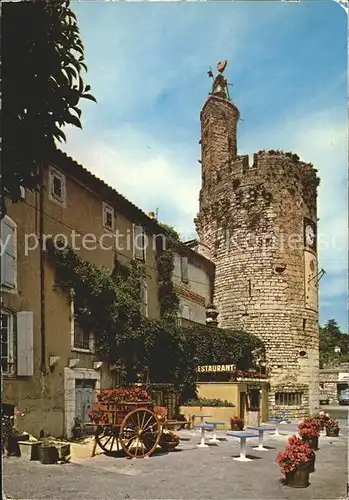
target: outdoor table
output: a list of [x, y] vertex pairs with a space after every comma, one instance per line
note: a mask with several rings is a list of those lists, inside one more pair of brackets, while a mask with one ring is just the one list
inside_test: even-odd
[[240, 455], [239, 457], [235, 457], [234, 460], [243, 461], [251, 461], [251, 459], [247, 458], [246, 455], [246, 439], [249, 438], [254, 438], [259, 437], [259, 435], [241, 431], [237, 432], [227, 432], [227, 435], [240, 438]]
[[275, 431], [276, 428], [275, 427], [263, 426], [249, 426], [246, 428], [253, 430], [257, 430], [259, 434], [258, 437], [259, 437], [258, 446], [253, 449], [260, 451], [268, 451], [268, 449], [263, 446], [263, 435], [264, 431]]
[[193, 415], [194, 419], [195, 418], [199, 417], [200, 419], [200, 424], [204, 424], [204, 418], [210, 418], [213, 416], [209, 415], [204, 415], [200, 414], [198, 415]]
[[219, 443], [219, 441], [216, 436], [216, 429], [217, 425], [222, 425], [226, 424], [226, 422], [218, 421], [208, 421], [210, 422], [206, 422], [206, 424], [214, 426], [213, 427], [213, 435], [211, 439], [209, 441], [212, 443]]
[[271, 435], [277, 436], [280, 436], [279, 429], [279, 425], [283, 420], [283, 418], [275, 417], [270, 419], [270, 422], [273, 422], [275, 425], [275, 433]]
[[205, 430], [208, 429], [212, 430], [213, 428], [213, 426], [209, 424], [199, 424], [197, 427], [201, 429], [201, 438], [200, 442], [197, 446], [197, 447], [202, 448], [208, 447], [208, 446], [205, 442]]

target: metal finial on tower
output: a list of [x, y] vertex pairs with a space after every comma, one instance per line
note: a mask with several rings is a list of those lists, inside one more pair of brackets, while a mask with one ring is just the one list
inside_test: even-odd
[[227, 60], [217, 62], [217, 69], [219, 73], [216, 77], [211, 68], [211, 66], [208, 72], [208, 76], [212, 78], [213, 80], [211, 95], [215, 95], [226, 99], [231, 100], [230, 98], [227, 79], [222, 74], [227, 66]]

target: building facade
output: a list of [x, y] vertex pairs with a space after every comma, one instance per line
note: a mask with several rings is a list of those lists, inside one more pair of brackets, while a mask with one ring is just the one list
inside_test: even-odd
[[213, 294], [214, 272], [214, 264], [207, 258], [193, 250], [186, 244], [179, 244], [174, 254], [174, 266], [173, 279], [180, 306], [178, 315], [180, 325], [185, 326], [196, 323], [206, 324], [206, 318], [207, 308], [212, 301]]
[[[2, 266], [1, 322], [2, 338], [3, 398], [6, 403], [15, 404], [24, 415], [19, 425], [37, 437], [41, 430], [55, 436], [70, 436], [76, 417], [83, 421], [87, 421], [87, 410], [92, 403], [95, 391], [101, 388], [116, 387], [116, 374], [113, 367], [99, 361], [95, 351], [93, 333], [86, 332], [74, 322], [74, 302], [71, 296], [55, 285], [55, 273], [39, 243], [41, 233], [47, 238], [58, 237], [67, 241], [81, 258], [113, 270], [115, 259], [128, 264], [133, 258], [142, 261], [146, 267], [147, 277], [141, 290], [143, 315], [155, 318], [159, 316], [159, 306], [157, 288], [156, 245], [151, 243], [161, 234], [161, 227], [138, 208], [66, 155], [58, 151], [51, 164], [44, 169], [42, 189], [37, 193], [23, 192], [22, 201], [8, 205], [8, 213], [1, 223], [4, 254], [1, 260]], [[134, 243], [147, 237], [148, 245]], [[114, 237], [115, 233], [119, 234], [118, 241]]]
[[285, 409], [295, 416], [302, 416], [315, 410], [319, 403], [318, 283], [319, 279], [316, 238], [317, 220], [317, 192], [318, 178], [312, 165], [300, 161], [297, 155], [278, 151], [261, 151], [254, 155], [252, 165], [247, 155], [238, 155], [237, 140], [237, 128], [240, 112], [230, 99], [222, 81], [215, 85], [201, 111], [201, 148], [202, 182], [199, 199], [199, 212], [195, 221], [200, 243], [209, 249], [209, 257], [215, 264], [214, 304], [218, 309], [219, 326], [225, 328], [241, 328], [257, 335], [264, 341], [266, 347], [268, 372], [270, 377], [269, 407], [271, 415]]
[[333, 404], [336, 405], [339, 403], [339, 396], [342, 391], [349, 388], [349, 363], [343, 363], [338, 366], [331, 366], [320, 369], [320, 383], [321, 398], [328, 400], [329, 405]]

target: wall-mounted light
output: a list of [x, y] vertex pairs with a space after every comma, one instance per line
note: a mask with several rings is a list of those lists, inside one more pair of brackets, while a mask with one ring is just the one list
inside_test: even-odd
[[103, 362], [101, 361], [96, 361], [98, 362], [94, 362], [93, 365], [93, 369], [97, 370], [101, 368], [103, 364]]

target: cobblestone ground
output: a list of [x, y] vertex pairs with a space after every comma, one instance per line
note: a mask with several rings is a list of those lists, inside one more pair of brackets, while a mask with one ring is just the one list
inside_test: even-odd
[[[93, 458], [76, 460], [69, 464], [59, 465], [43, 465], [37, 462], [26, 462], [19, 457], [4, 458], [3, 479], [4, 490], [8, 499], [23, 500], [49, 499], [80, 500], [133, 499], [220, 499], [262, 500], [325, 499], [346, 499], [347, 471], [347, 448], [348, 426], [342, 426], [341, 436], [337, 438], [320, 437], [319, 444], [320, 449], [316, 453], [315, 472], [310, 475], [310, 486], [305, 489], [293, 489], [282, 484], [279, 467], [275, 462], [277, 452], [284, 448], [288, 437], [296, 432], [296, 425], [279, 426], [282, 436], [275, 437], [266, 432], [264, 444], [269, 447], [269, 451], [259, 452], [251, 448], [257, 445], [257, 439], [251, 439], [248, 443], [247, 454], [256, 458], [249, 462], [239, 462], [232, 459], [239, 454], [239, 441], [232, 437], [218, 445], [200, 449], [196, 448], [199, 438], [198, 431], [182, 431], [180, 435], [182, 439], [178, 450], [167, 454], [157, 454], [142, 460], [129, 460], [124, 457], [113, 457], [102, 454]], [[227, 437], [224, 431], [218, 433], [218, 437]]]

